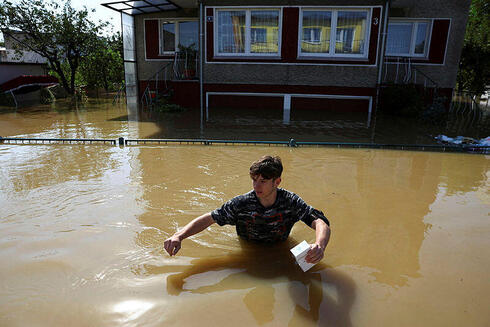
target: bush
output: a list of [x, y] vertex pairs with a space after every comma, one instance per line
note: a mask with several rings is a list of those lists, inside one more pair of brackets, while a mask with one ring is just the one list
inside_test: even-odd
[[54, 95], [49, 88], [41, 88], [40, 93], [40, 100], [41, 104], [50, 104], [54, 102], [55, 102], [56, 99]]
[[173, 103], [171, 103], [168, 99], [169, 95], [165, 96], [166, 95], [161, 95], [156, 98], [154, 103], [153, 105], [153, 109], [158, 112], [181, 112], [185, 110], [186, 109], [182, 107], [177, 104]]
[[0, 92], [0, 106], [16, 107], [15, 102], [11, 94], [10, 93], [6, 93]]
[[447, 97], [435, 97], [432, 103], [420, 114], [420, 118], [424, 121], [429, 122], [444, 122], [447, 117], [447, 111], [445, 105], [446, 100], [447, 102]]

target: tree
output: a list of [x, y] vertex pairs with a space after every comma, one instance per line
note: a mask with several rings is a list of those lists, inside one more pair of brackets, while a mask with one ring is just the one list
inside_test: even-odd
[[458, 75], [458, 86], [460, 90], [466, 90], [478, 95], [483, 93], [486, 87], [490, 82], [490, 2], [487, 0], [473, 0], [470, 9], [468, 21]]
[[[27, 49], [47, 58], [49, 68], [57, 74], [64, 89], [72, 96], [75, 92], [75, 78], [82, 57], [91, 52], [98, 40], [97, 35], [107, 26], [108, 22], [93, 23], [88, 19], [89, 11], [85, 8], [79, 11], [71, 7], [71, 1], [67, 0], [62, 8], [53, 0], [49, 2], [37, 0], [21, 0], [17, 5], [7, 0], [0, 1], [0, 27], [4, 34], [18, 42], [18, 47]], [[25, 37], [19, 37], [19, 33], [15, 33], [15, 30], [22, 31]], [[64, 64], [69, 69], [63, 69]]]
[[121, 84], [124, 78], [124, 71], [122, 55], [122, 38], [119, 32], [109, 37], [98, 37], [92, 51], [82, 58], [81, 65], [81, 81], [90, 88], [103, 87], [107, 92], [115, 84]]

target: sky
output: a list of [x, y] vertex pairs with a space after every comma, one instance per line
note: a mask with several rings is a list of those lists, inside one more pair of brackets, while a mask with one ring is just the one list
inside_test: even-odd
[[[94, 22], [98, 22], [99, 20], [108, 21], [110, 22], [113, 28], [114, 33], [121, 30], [120, 13], [116, 11], [106, 8], [100, 4], [103, 3], [113, 2], [117, 0], [71, 0], [72, 5], [75, 9], [80, 10], [85, 6], [89, 10], [93, 9], [97, 10], [93, 13], [89, 12], [89, 18]], [[61, 6], [66, 2], [63, 0], [56, 0]], [[0, 32], [0, 42], [4, 41], [3, 40], [3, 36]], [[15, 3], [16, 1], [12, 1]], [[109, 33], [109, 31], [106, 32]]]

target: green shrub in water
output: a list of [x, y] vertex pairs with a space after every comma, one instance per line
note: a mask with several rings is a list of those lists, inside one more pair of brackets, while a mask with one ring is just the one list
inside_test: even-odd
[[0, 106], [15, 107], [15, 102], [11, 94], [9, 93], [0, 92]]
[[177, 104], [173, 103], [171, 103], [168, 99], [169, 95], [159, 95], [155, 100], [155, 101], [153, 105], [153, 109], [158, 112], [181, 112], [185, 110], [186, 109], [182, 107]]
[[445, 121], [447, 117], [447, 111], [445, 105], [446, 100], [447, 102], [447, 97], [435, 97], [432, 103], [428, 106], [426, 108], [420, 115], [421, 119], [426, 122], [436, 123], [437, 122], [441, 123]]
[[40, 93], [40, 100], [41, 104], [50, 104], [54, 102], [55, 102], [56, 99], [53, 93], [49, 88], [41, 88]]

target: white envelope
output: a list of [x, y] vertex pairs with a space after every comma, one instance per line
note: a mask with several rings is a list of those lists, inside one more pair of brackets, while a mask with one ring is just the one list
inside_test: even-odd
[[294, 256], [297, 262], [301, 269], [305, 272], [315, 265], [316, 264], [306, 262], [305, 258], [307, 254], [310, 249], [310, 245], [305, 241], [303, 241], [296, 246], [289, 250], [291, 251], [291, 252]]

